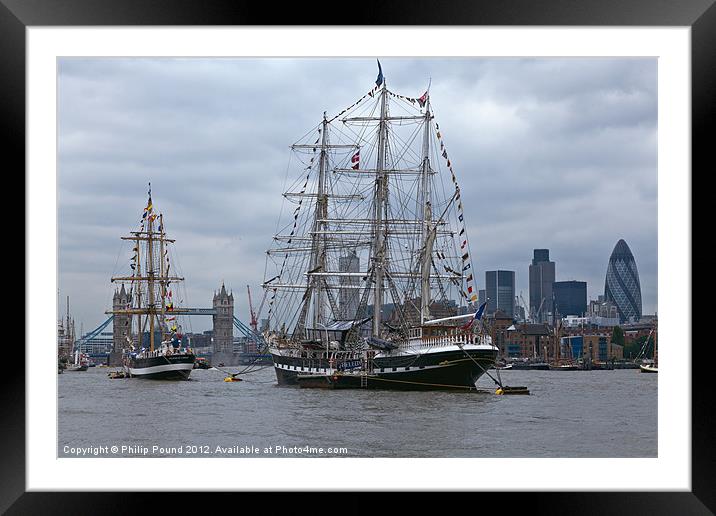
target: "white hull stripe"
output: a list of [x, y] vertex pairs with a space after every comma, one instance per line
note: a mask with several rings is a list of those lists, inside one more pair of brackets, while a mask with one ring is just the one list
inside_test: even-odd
[[193, 363], [181, 363], [177, 364], [168, 364], [148, 367], [142, 368], [134, 368], [130, 367], [129, 370], [131, 374], [135, 376], [152, 374], [169, 371], [182, 371], [189, 370], [189, 371], [193, 369]]
[[[429, 365], [421, 367], [419, 366], [406, 366], [410, 368], [406, 371], [404, 366], [396, 366], [397, 370], [393, 371], [393, 367], [386, 367], [383, 372], [379, 367], [374, 367], [372, 373], [376, 374], [392, 374], [416, 372], [453, 366], [458, 362], [471, 360], [467, 358], [450, 361], [446, 364]], [[302, 371], [300, 367], [296, 367], [283, 364], [274, 363], [274, 367], [278, 369], [300, 373], [308, 373], [333, 374], [340, 371], [333, 369], [313, 368], [305, 367]], [[350, 371], [343, 371], [343, 373], [350, 373]]]

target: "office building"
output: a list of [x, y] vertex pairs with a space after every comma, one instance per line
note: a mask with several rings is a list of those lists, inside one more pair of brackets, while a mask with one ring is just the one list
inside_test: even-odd
[[534, 322], [544, 322], [548, 320], [553, 310], [553, 292], [552, 288], [555, 281], [555, 263], [549, 260], [549, 249], [534, 249], [533, 259], [529, 269], [529, 293], [530, 315]]
[[619, 317], [621, 322], [637, 322], [642, 316], [642, 302], [639, 277], [635, 260], [630, 249], [624, 240], [620, 239], [617, 243], [609, 259], [605, 282], [605, 300], [612, 302], [616, 305]]
[[496, 270], [498, 271], [487, 271], [485, 277], [485, 281], [487, 301], [486, 313], [491, 314], [498, 310], [502, 311], [507, 317], [514, 318], [515, 314], [515, 271]]
[[569, 315], [584, 316], [587, 311], [587, 286], [586, 282], [580, 281], [559, 281], [553, 283], [554, 309], [555, 313], [563, 317]]

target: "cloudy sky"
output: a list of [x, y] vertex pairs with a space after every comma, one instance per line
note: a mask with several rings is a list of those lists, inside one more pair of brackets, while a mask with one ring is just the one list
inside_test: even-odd
[[[75, 319], [87, 332], [105, 320], [112, 298], [111, 276], [127, 273], [131, 246], [119, 238], [136, 229], [146, 202], [147, 184], [151, 180], [154, 204], [164, 214], [169, 236], [176, 239], [176, 264], [186, 279], [185, 305], [206, 308], [223, 281], [235, 294], [237, 317], [249, 323], [246, 284], [251, 285], [255, 305], [261, 300], [265, 258], [280, 212], [290, 153], [289, 147], [319, 123], [324, 111], [335, 116], [373, 87], [378, 68], [374, 58], [319, 59], [299, 58], [236, 59], [64, 58], [59, 60], [58, 125], [59, 286], [62, 312], [69, 294]], [[484, 270], [516, 270], [517, 290], [528, 301], [528, 268], [534, 248], [548, 248], [560, 280], [587, 280], [590, 300], [603, 292], [608, 257], [619, 238], [625, 239], [634, 254], [640, 275], [644, 314], [657, 309], [657, 59], [608, 58], [520, 59], [380, 58], [390, 90], [414, 98], [423, 93], [431, 79], [431, 100], [461, 188], [478, 288], [484, 288]], [[194, 317], [187, 332], [211, 329], [210, 317]]]

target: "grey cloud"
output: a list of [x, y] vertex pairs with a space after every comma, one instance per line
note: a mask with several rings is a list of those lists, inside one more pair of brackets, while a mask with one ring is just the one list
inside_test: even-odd
[[[120, 236], [137, 227], [146, 198], [147, 181], [152, 181], [154, 204], [164, 212], [186, 280], [186, 295], [191, 306], [207, 306], [222, 281], [235, 292], [238, 317], [247, 320], [246, 283], [260, 300], [265, 258], [282, 204], [281, 192], [302, 175], [300, 169], [289, 167], [289, 146], [317, 126], [325, 109], [330, 118], [370, 90], [378, 70], [374, 59], [119, 59], [67, 58], [59, 62], [58, 125], [59, 272], [61, 293], [72, 295], [73, 311], [89, 330], [101, 322], [112, 298], [109, 277], [123, 267]], [[645, 312], [656, 310], [657, 282], [657, 196], [656, 179], [657, 119], [656, 58], [536, 59], [380, 58], [389, 87], [402, 95], [420, 96], [430, 83], [432, 103], [461, 186], [479, 289], [486, 270], [499, 268], [517, 271], [517, 290], [527, 297], [527, 270], [533, 247], [548, 247], [557, 263], [557, 278], [587, 280], [591, 297], [601, 293], [607, 261], [616, 240], [624, 237], [635, 255], [641, 278]], [[191, 322], [195, 330], [209, 329], [210, 319]]]

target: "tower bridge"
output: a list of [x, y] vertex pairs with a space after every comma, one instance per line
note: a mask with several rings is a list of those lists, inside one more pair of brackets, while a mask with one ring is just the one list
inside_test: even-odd
[[[252, 344], [251, 349], [254, 353], [265, 350], [266, 343], [261, 335], [234, 316], [234, 306], [233, 293], [228, 293], [222, 283], [221, 289], [214, 293], [212, 308], [182, 308], [176, 311], [176, 315], [199, 316], [213, 316], [213, 331], [212, 362], [222, 362], [226, 365], [237, 364], [239, 359], [233, 351], [234, 328]], [[109, 354], [109, 365], [116, 366], [121, 364], [122, 350], [126, 344], [127, 328], [131, 328], [131, 315], [125, 314], [111, 315], [96, 328], [88, 332], [75, 342], [74, 347], [84, 348], [102, 338], [102, 332], [111, 324], [113, 325], [112, 338], [112, 348]], [[116, 310], [126, 306], [129, 300], [123, 284], [120, 290], [115, 291], [112, 307]]]

